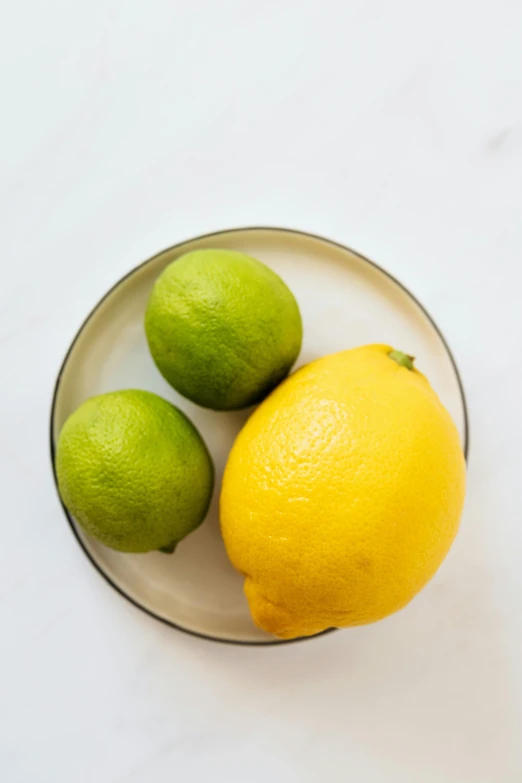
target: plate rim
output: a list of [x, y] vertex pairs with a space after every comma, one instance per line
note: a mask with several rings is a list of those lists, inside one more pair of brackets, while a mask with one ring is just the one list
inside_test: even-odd
[[87, 548], [79, 534], [75, 524], [64, 504], [59, 493], [55, 462], [56, 452], [54, 440], [54, 424], [57, 399], [64, 371], [73, 350], [81, 334], [91, 319], [113, 292], [130, 277], [165, 253], [173, 251], [190, 242], [196, 242], [225, 234], [255, 232], [277, 232], [320, 241], [326, 244], [352, 254], [381, 273], [399, 287], [419, 308], [426, 317], [442, 342], [454, 371], [461, 399], [464, 419], [464, 437], [463, 450], [466, 463], [468, 462], [470, 436], [469, 411], [462, 378], [452, 351], [443, 333], [426, 308], [419, 300], [400, 280], [377, 263], [350, 247], [321, 235], [292, 228], [275, 226], [246, 226], [213, 231], [180, 241], [156, 253], [131, 269], [114, 283], [97, 302], [84, 319], [74, 335], [62, 361], [53, 387], [50, 416], [50, 453], [52, 474], [59, 502], [75, 538], [81, 549], [93, 567], [114, 590], [142, 612], [167, 626], [196, 638], [219, 643], [251, 647], [268, 647], [313, 640], [340, 629], [330, 628], [316, 635], [291, 639], [271, 639], [255, 641], [222, 638], [190, 629], [176, 623], [156, 613], [124, 591], [103, 569]]

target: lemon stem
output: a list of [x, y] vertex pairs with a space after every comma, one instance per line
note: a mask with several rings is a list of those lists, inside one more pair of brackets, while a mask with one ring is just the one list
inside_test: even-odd
[[406, 354], [400, 351], [394, 350], [387, 355], [392, 359], [398, 363], [401, 366], [411, 371], [415, 368], [413, 364], [415, 357]]

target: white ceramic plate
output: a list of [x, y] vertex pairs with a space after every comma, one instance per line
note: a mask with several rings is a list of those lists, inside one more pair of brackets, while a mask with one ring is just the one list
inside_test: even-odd
[[255, 228], [225, 231], [187, 241], [161, 253], [132, 271], [105, 295], [85, 321], [67, 353], [56, 384], [51, 416], [51, 448], [54, 466], [54, 444], [67, 417], [89, 396], [124, 388], [141, 388], [156, 392], [184, 410], [200, 430], [215, 460], [216, 488], [208, 517], [199, 529], [180, 544], [172, 556], [156, 553], [132, 555], [112, 551], [85, 535], [66, 511], [70, 524], [85, 553], [109, 583], [141, 609], [176, 628], [214, 640], [258, 644], [282, 643], [253, 626], [242, 587], [242, 578], [229, 566], [220, 535], [217, 510], [222, 471], [231, 445], [249, 412], [217, 413], [196, 406], [176, 393], [164, 380], [153, 363], [144, 337], [143, 320], [146, 303], [155, 280], [165, 266], [184, 253], [199, 248], [227, 248], [246, 252], [272, 267], [287, 283], [298, 300], [304, 323], [304, 342], [298, 366], [322, 355], [367, 343], [387, 343], [416, 357], [416, 365], [426, 374], [456, 422], [465, 453], [468, 439], [466, 404], [455, 362], [437, 326], [415, 298], [381, 268], [349, 249], [319, 237], [283, 229]]

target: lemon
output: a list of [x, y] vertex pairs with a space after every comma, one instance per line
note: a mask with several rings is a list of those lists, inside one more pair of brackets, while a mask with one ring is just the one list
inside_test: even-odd
[[169, 383], [184, 396], [203, 406], [217, 410], [239, 409], [259, 402], [287, 375], [299, 353], [302, 339], [302, 324], [298, 306], [292, 294], [284, 283], [273, 271], [257, 260], [242, 253], [226, 250], [201, 250], [185, 254], [166, 268], [155, 283], [146, 311], [145, 328], [150, 350], [157, 367]]
[[404, 607], [432, 577], [444, 559], [457, 532], [465, 493], [465, 463], [456, 427], [424, 375], [414, 369], [410, 358], [384, 345], [372, 345], [327, 356], [301, 368], [276, 389], [254, 412], [235, 441], [225, 471], [220, 502], [222, 534], [231, 563], [245, 575], [245, 589], [254, 621], [265, 630], [283, 638], [311, 635], [330, 627], [343, 627], [374, 622]]
[[198, 432], [182, 412], [155, 394], [136, 390], [126, 390], [104, 394], [87, 400], [68, 418], [59, 435], [56, 459], [56, 469], [60, 494], [64, 504], [86, 532], [107, 546], [126, 552], [144, 552], [157, 549], [172, 551], [177, 543], [200, 524], [206, 515], [213, 489], [213, 465], [206, 447]]

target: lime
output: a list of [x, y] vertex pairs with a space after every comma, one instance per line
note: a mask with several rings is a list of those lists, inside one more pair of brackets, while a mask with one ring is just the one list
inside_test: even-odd
[[169, 265], [156, 281], [146, 310], [145, 327], [149, 346], [155, 363], [168, 382], [184, 396], [203, 406], [217, 410], [239, 409], [259, 402], [286, 376], [299, 354], [302, 338], [302, 323], [298, 306], [293, 295], [279, 276], [259, 261], [242, 253], [226, 250], [201, 250], [188, 253]]
[[196, 429], [183, 413], [163, 399], [149, 392], [134, 390], [125, 390], [104, 394], [87, 400], [68, 418], [59, 436], [56, 459], [56, 469], [60, 494], [64, 504], [87, 533], [111, 548], [126, 552], [144, 552], [159, 549], [172, 552], [177, 543], [201, 523], [207, 512], [213, 488], [213, 465], [205, 444]]

